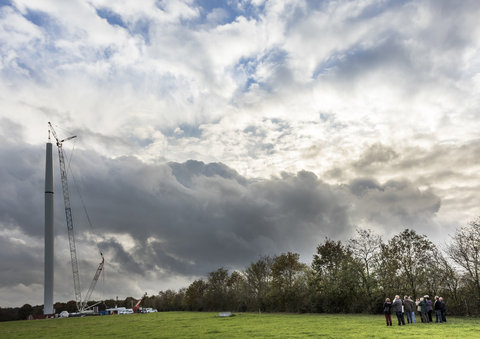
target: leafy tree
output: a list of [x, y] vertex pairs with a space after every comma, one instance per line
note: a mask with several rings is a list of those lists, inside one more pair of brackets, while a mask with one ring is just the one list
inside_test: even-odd
[[145, 305], [145, 307], [151, 307], [156, 309], [159, 311], [182, 311], [186, 309], [186, 303], [185, 298], [186, 288], [182, 288], [176, 292], [176, 291], [172, 290], [160, 291], [158, 295], [151, 298], [151, 304]]
[[406, 294], [411, 295], [416, 298], [420, 292], [419, 287], [426, 289], [426, 278], [429, 273], [427, 268], [435, 266], [435, 258], [438, 251], [435, 245], [424, 235], [419, 235], [413, 230], [405, 229], [404, 231], [396, 235], [389, 241], [387, 246], [382, 246], [382, 253], [387, 261], [391, 262], [386, 264], [389, 268], [395, 270], [395, 275], [396, 283], [394, 284], [397, 288], [396, 294]]
[[22, 320], [26, 320], [30, 314], [31, 316], [33, 312], [33, 307], [29, 304], [25, 304], [19, 309], [18, 313], [19, 317]]
[[312, 263], [313, 276], [311, 282], [312, 286], [316, 292], [316, 310], [322, 312], [353, 312], [355, 303], [351, 302], [357, 298], [360, 281], [358, 264], [352, 256], [352, 252], [343, 246], [340, 241], [335, 242], [327, 238], [324, 243], [317, 247], [317, 252], [314, 256]]
[[269, 291], [271, 279], [271, 268], [273, 260], [269, 256], [261, 258], [255, 262], [250, 264], [246, 269], [244, 275], [245, 275], [245, 279], [247, 298], [247, 307], [251, 310], [265, 311], [267, 307], [267, 296]]
[[185, 292], [185, 305], [188, 310], [195, 311], [201, 311], [205, 308], [204, 302], [204, 298], [205, 292], [207, 288], [207, 283], [201, 279], [195, 281], [189, 285]]
[[307, 288], [306, 272], [307, 266], [299, 261], [299, 254], [290, 252], [275, 257], [271, 268], [272, 280], [272, 285], [271, 296], [272, 296], [276, 311], [298, 312], [305, 303], [305, 299]]
[[18, 307], [12, 308], [4, 308], [0, 307], [0, 322], [6, 321], [10, 321], [19, 320], [19, 309]]
[[379, 289], [382, 293], [384, 297], [388, 296], [392, 296], [398, 293], [401, 288], [401, 284], [399, 274], [399, 263], [394, 252], [390, 250], [388, 244], [384, 244], [382, 243], [380, 247], [380, 255], [378, 261], [376, 273], [378, 284]]
[[72, 300], [71, 300], [66, 303], [66, 310], [70, 313], [74, 313], [78, 311], [77, 309], [77, 305], [76, 301]]
[[165, 291], [160, 291], [158, 296], [156, 297], [155, 304], [154, 303], [155, 307], [158, 311], [171, 311], [178, 310], [178, 305], [176, 305], [176, 297], [177, 293], [173, 290], [169, 289]]
[[67, 306], [66, 308], [66, 303], [58, 302], [57, 301], [54, 305], [54, 309], [56, 313], [60, 313], [65, 310], [66, 310]]
[[122, 302], [122, 306], [127, 308], [131, 308], [136, 304], [138, 300], [133, 298], [134, 297], [128, 297]]
[[246, 311], [247, 306], [246, 305], [246, 285], [244, 276], [238, 271], [233, 271], [230, 276], [227, 280], [227, 297], [229, 309], [239, 311]]
[[227, 283], [229, 278], [228, 269], [220, 268], [215, 271], [208, 274], [207, 288], [205, 295], [207, 309], [212, 310], [224, 311], [227, 310]]
[[174, 298], [173, 304], [175, 308], [175, 310], [181, 311], [185, 310], [184, 306], [184, 302], [185, 298], [186, 288], [181, 288], [176, 294]]

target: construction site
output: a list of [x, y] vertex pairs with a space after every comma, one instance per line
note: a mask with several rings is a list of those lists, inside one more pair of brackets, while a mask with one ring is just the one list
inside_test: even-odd
[[[52, 124], [49, 121], [48, 141], [46, 145], [45, 188], [45, 216], [44, 237], [45, 241], [44, 252], [44, 305], [42, 318], [75, 317], [81, 316], [96, 315], [130, 314], [137, 313], [152, 313], [158, 310], [151, 308], [141, 308], [142, 300], [147, 296], [146, 292], [131, 308], [121, 307], [117, 306], [100, 310], [99, 304], [103, 304], [103, 300], [93, 303], [89, 303], [90, 299], [99, 279], [104, 271], [105, 259], [97, 243], [98, 253], [100, 261], [91, 281], [88, 290], [83, 295], [80, 284], [80, 276], [75, 237], [75, 233], [70, 196], [67, 167], [63, 146], [64, 143], [75, 138], [75, 135], [61, 139], [57, 134]], [[59, 170], [61, 183], [69, 245], [73, 282], [74, 298], [76, 305], [76, 312], [71, 312], [63, 311], [57, 314], [54, 308], [54, 257], [55, 253], [54, 238], [54, 186], [53, 153], [52, 136], [57, 147], [58, 153]], [[88, 220], [91, 226], [91, 221], [85, 206], [83, 206]]]

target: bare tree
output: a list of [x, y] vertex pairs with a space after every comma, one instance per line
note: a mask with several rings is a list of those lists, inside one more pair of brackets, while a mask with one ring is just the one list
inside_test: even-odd
[[477, 307], [480, 312], [480, 217], [465, 226], [458, 228], [452, 238], [452, 243], [447, 248], [447, 252], [450, 257], [457, 265], [463, 269], [467, 281], [472, 287], [477, 299]]
[[371, 229], [362, 229], [357, 227], [356, 230], [357, 236], [348, 241], [348, 247], [352, 254], [352, 255], [359, 263], [360, 270], [359, 271], [363, 287], [370, 302], [372, 301], [372, 288], [376, 285], [375, 280], [375, 269], [378, 264], [378, 258], [380, 254], [382, 241], [381, 237], [373, 232]]

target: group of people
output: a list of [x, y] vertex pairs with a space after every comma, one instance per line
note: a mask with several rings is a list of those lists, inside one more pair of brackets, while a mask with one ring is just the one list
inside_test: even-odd
[[414, 302], [410, 296], [404, 296], [404, 300], [400, 299], [399, 295], [396, 295], [393, 302], [387, 297], [384, 304], [384, 312], [387, 326], [392, 326], [391, 314], [392, 310], [396, 314], [398, 321], [398, 325], [405, 325], [405, 316], [407, 319], [407, 323], [415, 323], [415, 309], [419, 312], [422, 323], [429, 323], [433, 322], [432, 312], [435, 311], [436, 323], [441, 323], [446, 322], [446, 306], [442, 297], [435, 296], [434, 303], [427, 294]]

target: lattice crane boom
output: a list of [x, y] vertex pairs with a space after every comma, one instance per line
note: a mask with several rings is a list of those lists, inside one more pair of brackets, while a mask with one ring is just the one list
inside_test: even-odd
[[100, 252], [102, 259], [98, 267], [93, 279], [87, 292], [84, 299], [82, 301], [79, 275], [78, 262], [76, 249], [75, 238], [69, 192], [66, 167], [63, 149], [63, 142], [70, 140], [77, 136], [72, 136], [61, 140], [59, 139], [51, 123], [49, 121], [50, 130], [54, 138], [55, 138], [58, 150], [63, 194], [65, 207], [65, 211], [69, 241], [73, 276], [75, 297], [78, 312], [83, 312], [88, 309], [87, 304], [88, 301], [104, 268], [104, 258], [102, 253]]
[[104, 261], [103, 254], [101, 254], [102, 258], [102, 260], [98, 267], [93, 279], [83, 301], [80, 308], [82, 311], [87, 309], [87, 303], [90, 298], [92, 293], [101, 274], [104, 266]]
[[71, 208], [68, 184], [65, 160], [63, 150], [63, 142], [74, 138], [77, 136], [72, 136], [62, 140], [59, 139], [51, 123], [49, 122], [50, 129], [53, 136], [55, 138], [59, 156], [60, 170], [65, 209], [70, 251], [72, 268], [74, 285], [75, 299], [78, 311], [80, 311], [82, 302], [77, 255], [76, 250], [75, 237], [73, 225], [73, 220]]

